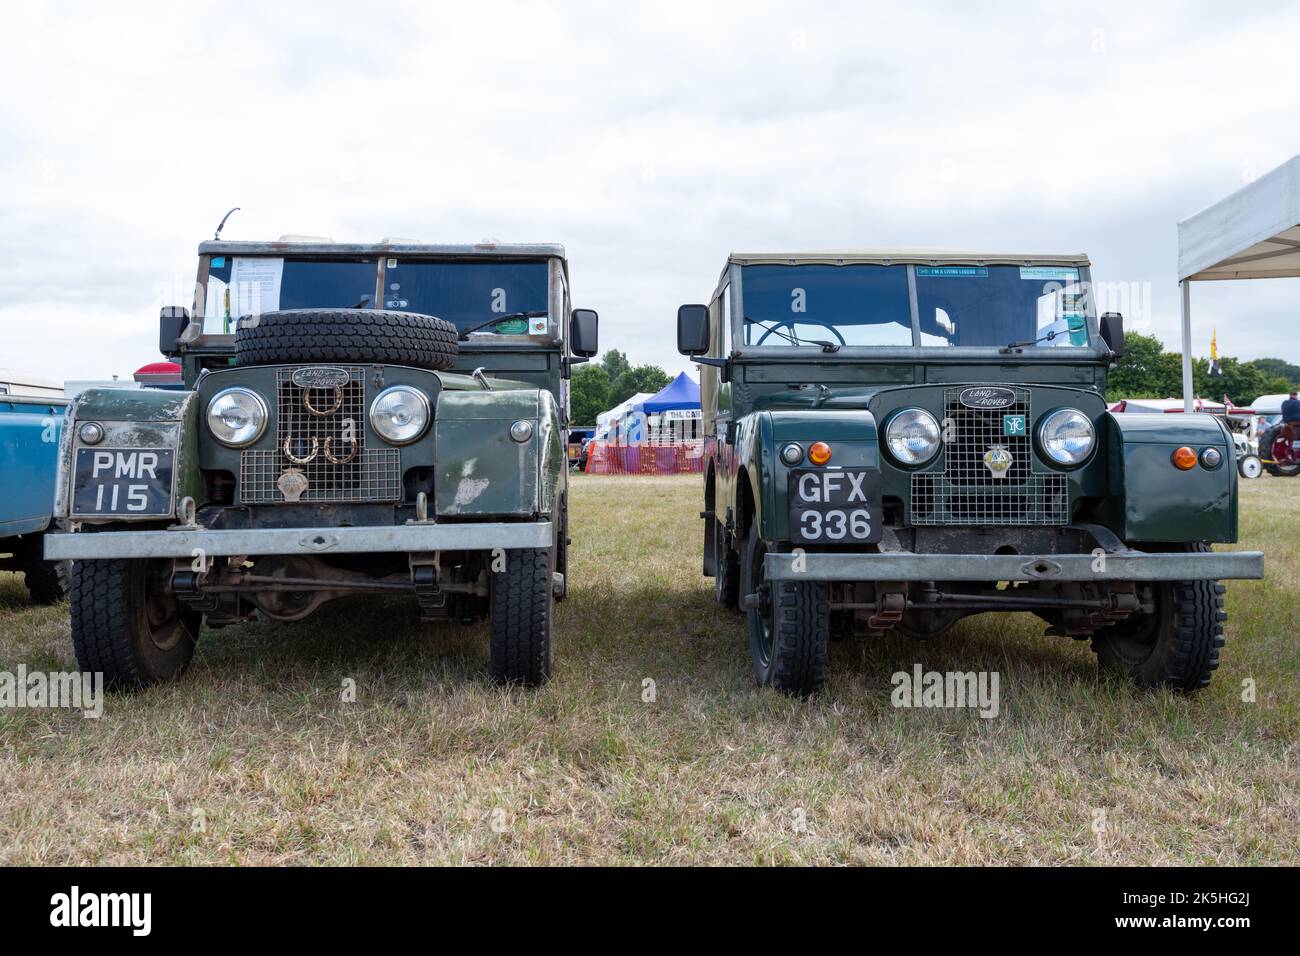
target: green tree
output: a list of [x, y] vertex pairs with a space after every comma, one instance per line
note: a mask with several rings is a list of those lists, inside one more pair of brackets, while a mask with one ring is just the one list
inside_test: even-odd
[[1285, 380], [1289, 387], [1278, 391], [1288, 391], [1294, 388], [1300, 387], [1300, 366], [1285, 361], [1277, 358], [1259, 358], [1246, 363], [1257, 368], [1266, 375], [1275, 378]]
[[631, 368], [630, 363], [626, 355], [617, 349], [612, 349], [604, 354], [598, 364], [604, 369], [609, 383], [614, 383]]
[[610, 388], [610, 404], [615, 405], [626, 400], [636, 393], [656, 393], [668, 385], [672, 380], [661, 367], [653, 365], [640, 365], [633, 368], [629, 368], [612, 381]]
[[1155, 336], [1129, 332], [1125, 336], [1125, 353], [1108, 377], [1107, 396], [1112, 401], [1123, 398], [1161, 398], [1181, 396], [1181, 360], [1178, 354], [1166, 351], [1162, 342]]
[[577, 367], [570, 381], [570, 407], [571, 423], [578, 427], [594, 427], [596, 423], [596, 416], [616, 403], [610, 401], [610, 385], [607, 372], [602, 364], [585, 364]]

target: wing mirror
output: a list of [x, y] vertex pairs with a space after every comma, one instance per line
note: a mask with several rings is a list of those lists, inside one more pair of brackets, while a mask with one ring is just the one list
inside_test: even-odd
[[598, 312], [588, 309], [574, 309], [571, 316], [570, 339], [570, 349], [574, 355], [588, 359], [594, 357], [598, 350]]
[[1116, 359], [1124, 354], [1124, 340], [1123, 317], [1121, 313], [1109, 312], [1103, 314], [1100, 318], [1100, 332], [1103, 340]]
[[680, 353], [690, 356], [701, 355], [709, 351], [711, 344], [709, 313], [708, 306], [697, 304], [688, 304], [679, 307], [677, 315], [677, 346]]
[[161, 309], [160, 314], [159, 349], [164, 356], [170, 358], [177, 356], [179, 352], [177, 341], [186, 329], [190, 321], [190, 316], [186, 308], [178, 306], [168, 306]]

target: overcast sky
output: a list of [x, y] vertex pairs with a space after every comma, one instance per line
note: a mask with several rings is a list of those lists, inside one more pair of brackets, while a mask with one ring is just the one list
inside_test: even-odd
[[[190, 303], [197, 245], [236, 204], [225, 238], [262, 240], [293, 232], [362, 242], [393, 234], [431, 242], [558, 241], [568, 248], [576, 304], [600, 311], [602, 344], [675, 372], [687, 364], [672, 349], [676, 305], [707, 298], [728, 251], [895, 245], [1092, 254], [1095, 280], [1131, 284], [1130, 323], [1177, 345], [1176, 223], [1300, 151], [1300, 88], [1292, 72], [1300, 43], [1300, 8], [1277, 4], [1043, 3], [880, 4], [540, 3], [191, 4], [174, 0], [156, 5], [7, 2], [0, 14], [0, 182], [0, 364], [63, 378], [123, 376], [156, 357], [158, 305]], [[1300, 357], [1300, 282], [1200, 283], [1194, 289], [1197, 353], [1205, 354], [1212, 326], [1225, 355]]]

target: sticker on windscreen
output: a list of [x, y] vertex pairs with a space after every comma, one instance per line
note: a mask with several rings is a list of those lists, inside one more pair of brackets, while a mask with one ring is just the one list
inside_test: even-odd
[[928, 267], [917, 266], [916, 271], [917, 278], [987, 278], [988, 272], [986, 267], [960, 266]]
[[1079, 269], [1069, 267], [1020, 267], [1019, 272], [1021, 280], [1060, 281], [1077, 281], [1079, 277]]

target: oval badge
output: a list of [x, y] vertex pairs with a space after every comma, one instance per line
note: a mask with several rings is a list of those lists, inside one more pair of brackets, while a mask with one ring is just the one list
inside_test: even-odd
[[1009, 407], [1016, 403], [1016, 393], [1012, 390], [1007, 388], [990, 386], [977, 386], [963, 389], [959, 395], [959, 402], [964, 406], [974, 409], [1000, 409]]
[[296, 369], [291, 376], [293, 384], [301, 388], [329, 388], [340, 387], [348, 384], [350, 380], [350, 373], [346, 369], [324, 366], [309, 366]]

